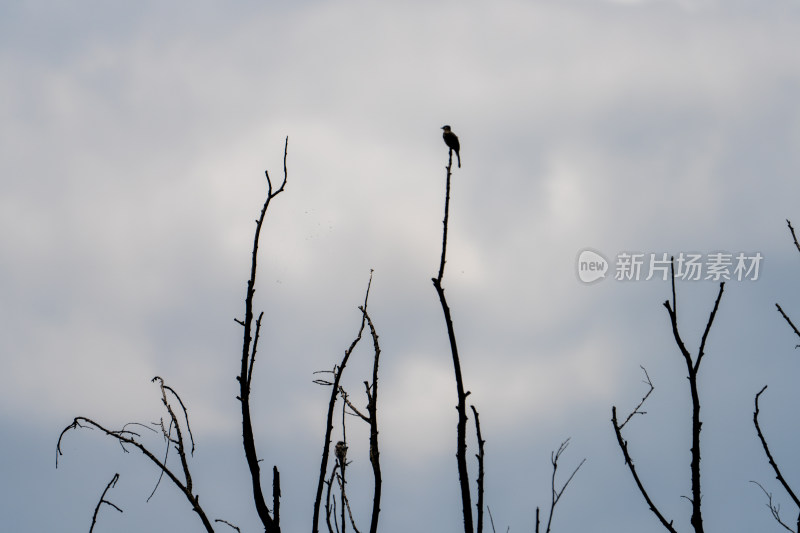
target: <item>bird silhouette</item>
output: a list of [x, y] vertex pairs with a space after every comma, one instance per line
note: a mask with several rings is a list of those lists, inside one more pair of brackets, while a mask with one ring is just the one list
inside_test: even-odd
[[444, 141], [449, 148], [456, 153], [458, 164], [459, 169], [460, 167], [460, 145], [458, 137], [453, 133], [449, 125], [445, 125], [440, 129], [444, 129], [443, 136]]

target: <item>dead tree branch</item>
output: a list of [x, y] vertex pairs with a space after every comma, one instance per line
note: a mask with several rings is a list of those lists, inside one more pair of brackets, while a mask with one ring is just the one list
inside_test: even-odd
[[773, 504], [773, 494], [769, 492], [759, 483], [755, 481], [751, 480], [751, 482], [758, 486], [767, 497], [768, 501], [766, 505], [769, 509], [774, 519], [783, 527], [787, 530], [793, 533], [797, 532], [787, 525], [787, 524], [783, 522], [780, 516], [780, 504]]
[[[288, 151], [288, 136], [285, 141], [284, 160], [284, 177], [279, 187], [275, 190], [267, 170], [265, 174], [268, 188], [267, 196], [257, 221], [252, 250], [251, 271], [247, 286], [245, 302], [245, 318], [235, 321], [244, 327], [240, 373], [237, 377], [240, 390], [237, 398], [240, 402], [242, 411], [243, 445], [246, 459], [251, 478], [254, 502], [257, 513], [267, 533], [281, 533], [278, 513], [271, 517], [262, 489], [260, 466], [254, 436], [250, 406], [250, 395], [253, 372], [263, 312], [258, 316], [254, 333], [253, 328], [254, 311], [253, 312], [259, 242], [260, 234], [267, 211], [272, 200], [284, 191], [288, 176], [286, 163]], [[280, 490], [278, 476], [274, 476], [273, 493], [273, 502], [279, 498]]]
[[[756, 394], [754, 402], [755, 406], [753, 419], [757, 434], [767, 457], [769, 463], [776, 475], [776, 479], [778, 480], [799, 510], [800, 510], [800, 500], [786, 480], [779, 468], [770, 450], [767, 442], [760, 427], [758, 419], [759, 412], [759, 401], [760, 397], [768, 387], [766, 385]], [[780, 520], [775, 510], [772, 505], [771, 496], [762, 486], [762, 490], [769, 495], [769, 506], [773, 513], [773, 515], [780, 523], [786, 527]], [[799, 512], [797, 522], [797, 531], [800, 532], [800, 511]]]
[[790, 326], [797, 336], [800, 337], [800, 332], [793, 322], [783, 310], [780, 305], [777, 303], [775, 305], [779, 312]]
[[370, 527], [370, 533], [377, 533], [379, 518], [382, 489], [382, 478], [379, 449], [377, 408], [378, 396], [378, 376], [379, 362], [381, 351], [376, 330], [372, 321], [365, 307], [360, 307], [368, 323], [373, 341], [374, 358], [373, 363], [372, 384], [364, 382], [368, 400], [367, 409], [369, 416], [370, 435], [369, 458], [373, 473], [374, 488]]
[[[59, 456], [63, 455], [61, 448], [62, 441], [66, 433], [72, 429], [85, 428], [96, 429], [117, 440], [126, 452], [125, 444], [135, 447], [153, 463], [158, 468], [160, 472], [167, 476], [184, 495], [190, 503], [203, 524], [207, 532], [213, 533], [214, 529], [205, 512], [199, 503], [199, 496], [194, 493], [192, 479], [186, 453], [186, 443], [181, 428], [181, 424], [167, 396], [168, 391], [183, 405], [175, 391], [165, 385], [162, 379], [157, 376], [152, 381], [158, 381], [162, 394], [162, 402], [170, 417], [169, 429], [164, 428], [163, 422], [157, 424], [161, 427], [162, 435], [169, 444], [175, 447], [180, 460], [183, 479], [179, 478], [165, 463], [160, 460], [143, 444], [139, 440], [140, 434], [124, 428], [120, 430], [110, 430], [93, 420], [86, 417], [76, 417], [71, 424], [62, 431], [57, 442], [57, 462]], [[184, 420], [188, 418], [188, 412], [183, 408]], [[173, 427], [175, 431], [175, 437], [172, 433]], [[136, 424], [143, 427], [147, 426]]]
[[640, 365], [640, 367], [643, 371], [645, 375], [644, 383], [648, 384], [649, 388], [648, 392], [644, 395], [642, 399], [636, 407], [627, 417], [624, 422], [620, 425], [619, 429], [622, 430], [635, 414], [639, 414], [643, 415], [646, 414], [646, 411], [640, 411], [642, 406], [648, 398], [653, 391], [654, 387], [644, 366]]
[[454, 329], [450, 309], [447, 303], [442, 283], [446, 261], [446, 250], [448, 230], [450, 196], [452, 169], [452, 150], [446, 171], [446, 188], [443, 227], [442, 249], [438, 275], [432, 281], [439, 298], [446, 324], [453, 362], [457, 391], [457, 411], [458, 415], [457, 432], [457, 451], [456, 456], [462, 503], [462, 507], [465, 533], [474, 533], [468, 470], [466, 459], [466, 425], [467, 421], [466, 406], [466, 399], [470, 392], [464, 389], [460, 363]]
[[[800, 331], [788, 316], [783, 310], [780, 305], [776, 303], [776, 306], [779, 312], [786, 321], [790, 326], [797, 336], [800, 337]], [[796, 248], [800, 253], [800, 243], [799, 243], [794, 229], [790, 221], [787, 219], [786, 221]], [[800, 345], [795, 346], [800, 348]]]
[[722, 297], [725, 283], [721, 282], [719, 292], [703, 333], [696, 358], [693, 360], [680, 335], [677, 322], [677, 304], [675, 286], [674, 261], [671, 266], [672, 274], [672, 306], [668, 300], [663, 303], [669, 315], [675, 340], [686, 363], [692, 400], [692, 416], [691, 485], [692, 495], [690, 499], [692, 506], [692, 513], [690, 521], [696, 533], [703, 533], [703, 527], [701, 505], [700, 463], [701, 459], [700, 442], [701, 423], [700, 418], [700, 403], [697, 382], [697, 377], [701, 361], [705, 353], [705, 345]]
[[102, 494], [98, 502], [94, 511], [90, 528], [89, 533], [93, 532], [97, 519], [101, 505], [105, 503], [107, 505], [115, 509], [121, 513], [124, 511], [113, 503], [105, 499], [107, 493], [110, 489], [116, 485], [116, 483], [119, 479], [119, 473], [115, 473], [111, 480], [107, 485]]
[[483, 529], [484, 486], [484, 446], [485, 442], [482, 438], [480, 426], [479, 415], [474, 405], [470, 405], [475, 418], [476, 433], [478, 446], [478, 452], [476, 456], [478, 463], [478, 476], [476, 481], [477, 491], [477, 496], [478, 500], [476, 504], [477, 512], [477, 533], [482, 533]]
[[795, 233], [795, 230], [792, 225], [790, 221], [787, 219], [786, 221], [794, 242], [796, 248], [800, 253], [800, 244]]
[[241, 533], [241, 529], [228, 521], [223, 519], [215, 519], [215, 522], [222, 523], [226, 525], [240, 533]]
[[[675, 341], [686, 364], [692, 402], [692, 425], [691, 470], [691, 497], [687, 499], [692, 503], [692, 511], [690, 522], [696, 533], [703, 533], [703, 526], [701, 506], [700, 460], [701, 462], [700, 437], [702, 424], [700, 420], [700, 404], [697, 381], [698, 372], [705, 352], [706, 343], [723, 295], [725, 282], [720, 283], [719, 292], [702, 335], [697, 355], [693, 359], [680, 334], [678, 324], [674, 261], [673, 257], [671, 268], [672, 303], [668, 299], [662, 304], [667, 309]], [[671, 521], [667, 521], [649, 497], [636, 471], [627, 447], [627, 442], [622, 438], [621, 430], [634, 414], [641, 413], [640, 408], [654, 388], [645, 372], [650, 389], [640, 403], [621, 425], [617, 422], [616, 407], [612, 407], [612, 422], [620, 448], [634, 480], [650, 508], [667, 530], [674, 533]]]
[[[340, 393], [340, 383], [342, 374], [353, 351], [362, 338], [363, 332], [367, 324], [367, 307], [372, 278], [371, 272], [362, 308], [360, 307], [362, 314], [361, 324], [356, 337], [345, 351], [341, 363], [332, 369], [333, 378], [332, 382], [324, 380], [315, 380], [315, 383], [331, 386], [331, 396], [329, 402], [326, 423], [326, 430], [315, 499], [312, 526], [312, 533], [319, 533], [319, 516], [322, 499], [322, 495], [330, 452], [334, 412], [337, 397]], [[326, 502], [326, 513], [330, 512], [329, 504]], [[330, 492], [330, 485], [332, 481], [327, 485]], [[330, 523], [328, 518], [328, 526], [330, 531]]]
[[632, 476], [639, 490], [651, 511], [656, 515], [662, 525], [671, 533], [678, 533], [672, 525], [673, 521], [668, 521], [659, 510], [651, 499], [642, 482], [638, 475], [632, 459], [628, 451], [627, 441], [624, 440], [621, 433], [621, 427], [617, 421], [616, 406], [612, 406], [612, 422], [620, 449], [621, 449], [625, 460], [625, 464], [628, 466]]
[[[583, 464], [585, 463], [586, 459], [582, 459], [578, 465], [563, 484], [560, 489], [556, 489], [556, 477], [558, 466], [558, 462], [561, 456], [569, 445], [570, 438], [568, 438], [559, 445], [558, 450], [551, 452], [552, 475], [551, 478], [551, 499], [547, 524], [546, 529], [546, 533], [551, 533], [552, 522], [555, 508], [566, 489]], [[536, 533], [539, 533], [539, 509], [537, 506], [536, 513]]]

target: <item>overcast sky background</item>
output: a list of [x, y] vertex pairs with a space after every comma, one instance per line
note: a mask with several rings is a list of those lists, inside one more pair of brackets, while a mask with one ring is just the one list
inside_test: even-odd
[[[797, 454], [799, 341], [775, 310], [775, 302], [800, 321], [799, 260], [784, 219], [800, 222], [800, 34], [798, 1], [634, 0], [497, 1], [493, 2], [135, 2], [5, 2], [0, 7], [0, 515], [7, 531], [87, 531], [98, 496], [116, 471], [122, 479], [108, 497], [125, 512], [103, 509], [96, 531], [201, 531], [201, 524], [179, 492], [165, 481], [149, 503], [157, 473], [141, 454], [127, 453], [95, 431], [68, 433], [57, 471], [54, 448], [60, 431], [78, 414], [115, 428], [164, 417], [153, 375], [163, 376], [187, 403], [198, 447], [192, 462], [196, 489], [208, 514], [258, 532], [241, 445], [237, 384], [244, 296], [254, 224], [266, 191], [263, 170], [281, 179], [284, 138], [289, 135], [287, 191], [273, 202], [263, 233], [256, 305], [266, 314], [254, 380], [253, 410], [262, 467], [281, 469], [283, 532], [309, 530], [329, 391], [312, 383], [313, 371], [330, 369], [356, 334], [370, 269], [375, 269], [369, 307], [381, 340], [380, 430], [384, 485], [381, 531], [462, 531], [455, 454], [456, 397], [446, 332], [431, 278], [438, 268], [447, 151], [439, 127], [449, 123], [462, 141], [462, 168], [454, 170], [446, 286], [471, 401], [479, 409], [486, 446], [486, 499], [498, 531], [533, 531], [534, 506], [549, 504], [550, 451], [571, 436], [560, 474], [588, 458], [556, 510], [555, 531], [660, 531], [626, 469], [609, 420], [612, 404], [627, 414], [647, 390], [639, 366], [644, 364], [656, 387], [641, 416], [624, 428], [640, 473], [660, 509], [683, 531], [688, 530], [690, 404], [683, 359], [675, 346], [664, 307], [670, 284], [661, 280], [581, 284], [576, 274], [576, 255], [587, 246], [612, 259], [619, 253], [762, 253], [759, 280], [728, 282], [701, 370], [704, 514], [707, 531], [778, 531], [754, 479], [776, 494], [790, 523], [796, 512], [775, 481], [752, 428], [753, 395], [764, 385], [762, 423], [788, 479], [800, 489], [800, 459]], [[694, 354], [719, 287], [711, 280], [678, 283], [680, 329]], [[365, 426], [350, 420], [351, 497], [361, 528], [367, 528], [371, 493]], [[347, 371], [347, 386], [360, 406], [372, 356], [365, 342]]]

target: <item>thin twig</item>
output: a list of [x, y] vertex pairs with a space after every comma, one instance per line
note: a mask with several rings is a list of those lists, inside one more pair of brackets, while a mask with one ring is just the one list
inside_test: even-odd
[[227, 521], [223, 519], [215, 519], [215, 522], [222, 523], [227, 525], [238, 532], [241, 533], [241, 532], [240, 528]]
[[92, 533], [98, 516], [101, 505], [105, 503], [107, 505], [115, 509], [121, 513], [124, 511], [113, 503], [105, 499], [107, 492], [116, 485], [116, 483], [119, 479], [119, 473], [115, 473], [111, 480], [107, 485], [102, 493], [100, 498], [96, 506], [94, 511], [90, 528], [89, 533]]
[[773, 494], [765, 489], [761, 484], [756, 481], [751, 480], [750, 482], [758, 486], [764, 493], [768, 497], [768, 502], [766, 505], [770, 510], [773, 517], [777, 522], [787, 530], [793, 533], [797, 533], [793, 529], [783, 522], [780, 516], [780, 504], [773, 504]]
[[[552, 472], [551, 483], [551, 502], [547, 526], [546, 533], [550, 533], [554, 511], [555, 508], [567, 487], [586, 460], [585, 457], [577, 466], [562, 486], [560, 490], [556, 489], [556, 476], [559, 458], [569, 445], [570, 437], [563, 441], [557, 451], [551, 453]], [[538, 523], [538, 515], [537, 520]]]
[[645, 375], [645, 379], [644, 382], [649, 386], [649, 390], [643, 397], [639, 403], [633, 411], [629, 414], [625, 420], [620, 426], [620, 431], [628, 423], [635, 414], [639, 414], [643, 415], [646, 414], [646, 411], [640, 411], [640, 409], [645, 402], [653, 391], [654, 390], [654, 386], [644, 366], [640, 365], [640, 367], [643, 371]]

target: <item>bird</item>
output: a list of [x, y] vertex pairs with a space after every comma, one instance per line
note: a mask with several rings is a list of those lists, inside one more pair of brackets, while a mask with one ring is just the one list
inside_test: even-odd
[[460, 169], [460, 145], [458, 137], [453, 133], [449, 125], [445, 125], [440, 129], [444, 129], [443, 136], [444, 141], [449, 148], [456, 153], [457, 158], [458, 162], [458, 166]]
[[338, 441], [335, 447], [335, 457], [339, 460], [340, 464], [343, 464], [345, 460], [348, 447], [344, 441]]

